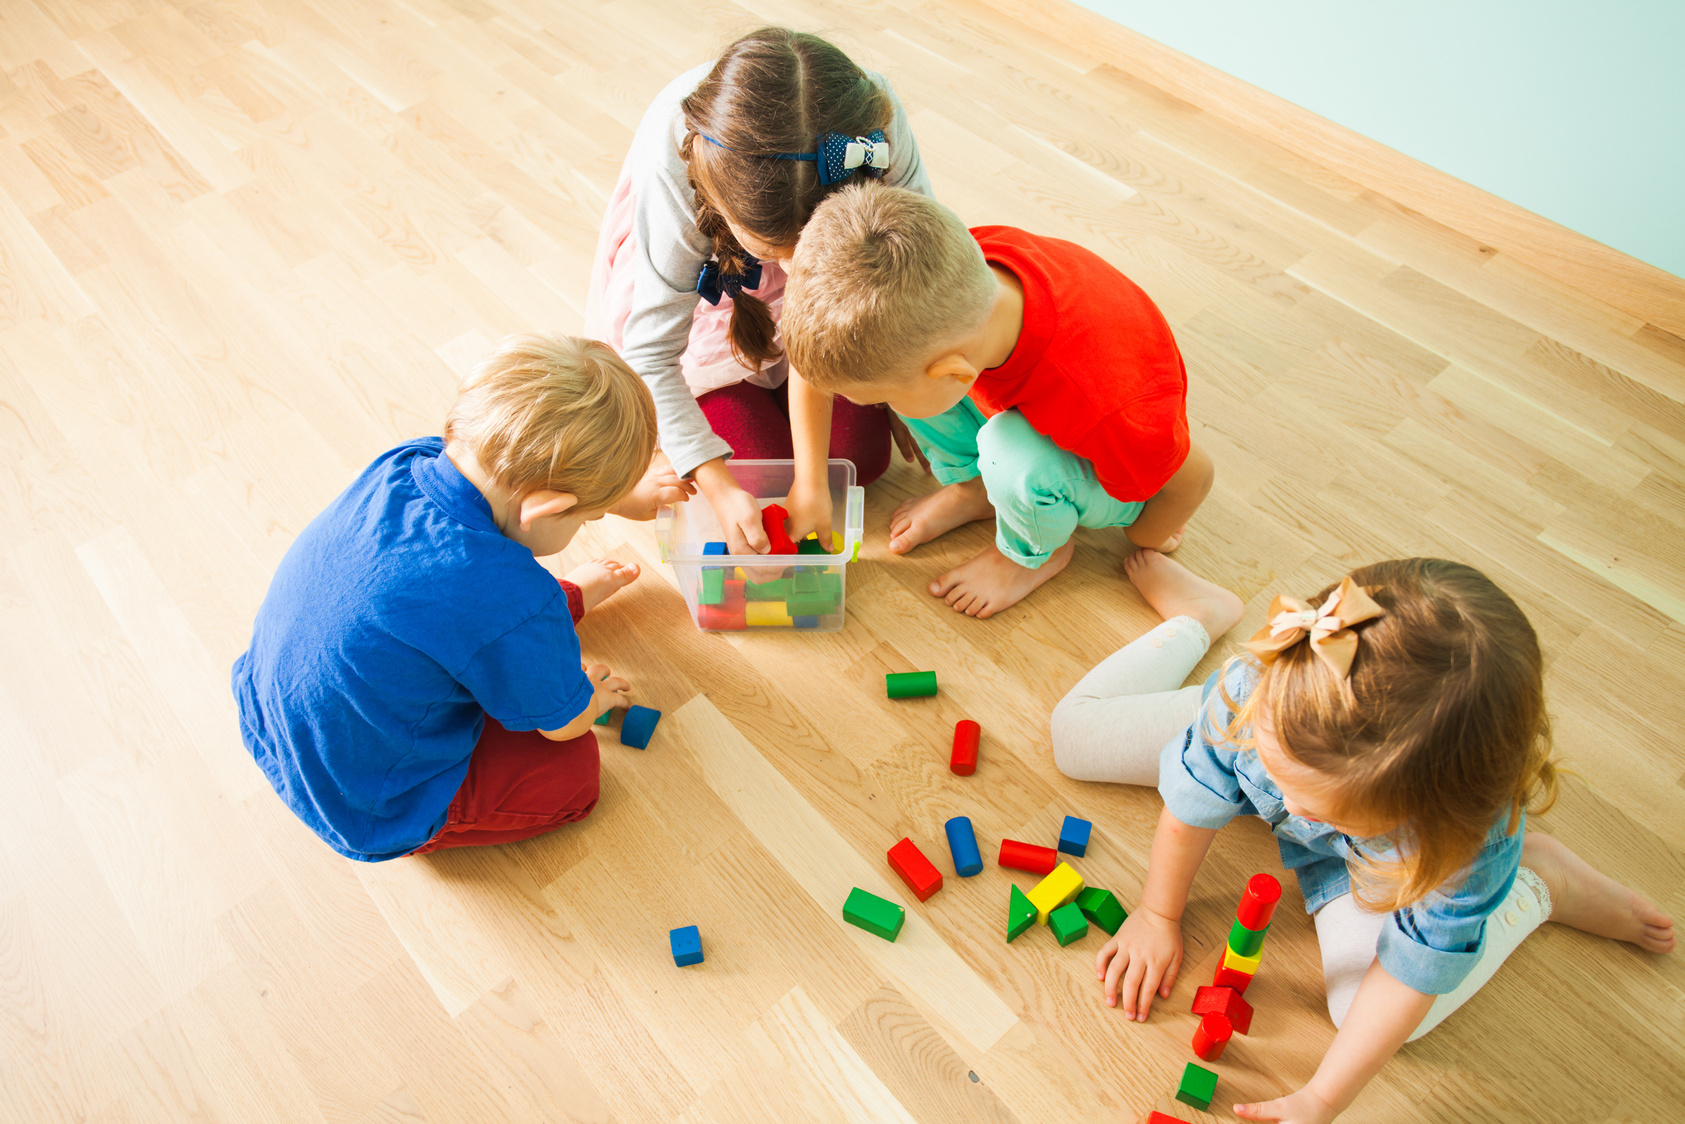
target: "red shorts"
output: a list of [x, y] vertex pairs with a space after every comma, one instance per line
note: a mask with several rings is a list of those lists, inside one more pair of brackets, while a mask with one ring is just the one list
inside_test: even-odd
[[[445, 848], [499, 844], [530, 838], [586, 817], [594, 808], [600, 792], [600, 755], [594, 731], [564, 742], [552, 741], [537, 731], [510, 732], [488, 714], [480, 737], [473, 750], [465, 778], [448, 808], [446, 824], [438, 834], [411, 854], [422, 854]], [[578, 588], [563, 582], [576, 623], [584, 612]]]

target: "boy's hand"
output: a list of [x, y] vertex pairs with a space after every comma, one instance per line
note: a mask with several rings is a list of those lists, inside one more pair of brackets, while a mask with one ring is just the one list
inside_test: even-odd
[[1155, 994], [1168, 998], [1177, 976], [1184, 952], [1179, 922], [1162, 916], [1145, 907], [1139, 907], [1129, 916], [1117, 933], [1102, 948], [1097, 957], [1097, 975], [1104, 983], [1104, 994], [1108, 1005], [1117, 1006], [1121, 995], [1123, 1012], [1129, 1019], [1146, 1020]]
[[674, 471], [664, 455], [658, 452], [633, 491], [618, 504], [609, 509], [609, 513], [629, 519], [647, 521], [654, 518], [659, 507], [686, 501], [696, 492], [696, 484], [682, 478]]
[[1338, 1111], [1318, 1097], [1306, 1087], [1288, 1096], [1268, 1102], [1249, 1104], [1238, 1104], [1234, 1106], [1236, 1114], [1244, 1119], [1289, 1122], [1293, 1124], [1327, 1124], [1338, 1116]]
[[603, 713], [616, 708], [626, 709], [631, 705], [627, 696], [631, 688], [630, 681], [612, 674], [610, 667], [598, 664], [587, 666], [584, 670], [594, 689], [593, 699], [587, 713], [592, 722]]
[[833, 505], [828, 482], [809, 483], [799, 477], [792, 484], [785, 502], [789, 517], [787, 525], [790, 538], [799, 543], [810, 533], [816, 533], [826, 552], [831, 552]]
[[890, 428], [893, 439], [903, 459], [910, 463], [917, 463], [924, 475], [931, 475], [929, 463], [903, 419], [891, 409], [890, 414]]

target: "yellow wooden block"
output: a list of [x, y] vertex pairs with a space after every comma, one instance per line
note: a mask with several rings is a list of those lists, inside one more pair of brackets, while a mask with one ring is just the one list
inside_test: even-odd
[[746, 624], [751, 627], [793, 627], [793, 621], [786, 611], [786, 603], [782, 601], [748, 601], [746, 605]]
[[1249, 957], [1239, 955], [1232, 948], [1225, 945], [1222, 966], [1251, 975], [1256, 973], [1261, 959], [1261, 951], [1256, 955]]
[[1084, 879], [1068, 864], [1062, 862], [1028, 893], [1028, 898], [1037, 910], [1037, 924], [1047, 925], [1050, 912], [1072, 901], [1084, 887]]

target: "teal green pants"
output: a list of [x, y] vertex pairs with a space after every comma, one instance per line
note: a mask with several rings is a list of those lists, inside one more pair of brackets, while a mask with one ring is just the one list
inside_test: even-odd
[[944, 413], [925, 419], [903, 418], [929, 460], [933, 473], [941, 484], [959, 483], [981, 476], [997, 517], [996, 544], [1004, 556], [1028, 568], [1037, 569], [1070, 538], [1078, 526], [1094, 528], [1128, 526], [1138, 518], [1145, 504], [1122, 502], [1109, 495], [1099, 483], [1090, 461], [1068, 452], [1031, 427], [1017, 410], [1008, 410], [987, 419], [968, 397]]

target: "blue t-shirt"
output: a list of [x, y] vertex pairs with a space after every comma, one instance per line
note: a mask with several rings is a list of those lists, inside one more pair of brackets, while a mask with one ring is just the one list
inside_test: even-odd
[[510, 730], [557, 729], [581, 715], [592, 695], [565, 592], [528, 549], [501, 534], [486, 500], [446, 457], [438, 437], [402, 444], [379, 457], [301, 533], [282, 560], [256, 618], [251, 646], [234, 664], [232, 679], [245, 744], [282, 800], [333, 849], [354, 860], [379, 861], [408, 854], [440, 831], [488, 714]]
[[[1160, 791], [1170, 812], [1180, 821], [1194, 827], [1221, 828], [1237, 815], [1256, 815], [1272, 825], [1284, 867], [1296, 873], [1309, 914], [1351, 890], [1348, 861], [1361, 858], [1397, 861], [1397, 849], [1389, 838], [1359, 839], [1344, 834], [1327, 824], [1287, 813], [1281, 792], [1254, 752], [1240, 752], [1226, 743], [1223, 733], [1256, 687], [1260, 673], [1248, 660], [1238, 659], [1213, 673], [1204, 686], [1199, 719], [1164, 747], [1160, 760]], [[1511, 833], [1506, 810], [1490, 828], [1483, 847], [1462, 878], [1391, 914], [1378, 939], [1377, 955], [1383, 967], [1397, 980], [1421, 993], [1438, 995], [1454, 990], [1475, 967], [1483, 945], [1485, 921], [1509, 893], [1519, 868], [1525, 817]]]

